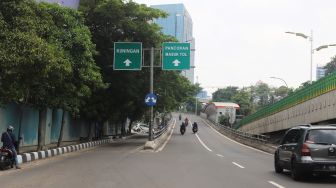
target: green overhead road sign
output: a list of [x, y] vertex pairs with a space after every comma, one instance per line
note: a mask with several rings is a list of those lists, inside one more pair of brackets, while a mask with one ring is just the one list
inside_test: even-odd
[[113, 69], [116, 70], [141, 70], [142, 60], [142, 43], [140, 42], [115, 42], [114, 45], [114, 60]]
[[190, 69], [190, 43], [182, 43], [168, 42], [164, 42], [162, 48], [162, 56], [163, 60], [162, 67], [163, 70], [181, 70]]

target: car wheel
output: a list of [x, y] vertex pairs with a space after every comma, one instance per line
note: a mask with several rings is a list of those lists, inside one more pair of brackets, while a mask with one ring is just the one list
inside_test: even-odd
[[279, 161], [279, 157], [276, 155], [274, 159], [274, 168], [276, 173], [282, 173], [283, 172], [283, 168], [280, 166]]
[[295, 160], [292, 160], [291, 165], [291, 176], [293, 180], [297, 181], [301, 179], [302, 179], [303, 174], [300, 170], [300, 169], [297, 168], [297, 165]]

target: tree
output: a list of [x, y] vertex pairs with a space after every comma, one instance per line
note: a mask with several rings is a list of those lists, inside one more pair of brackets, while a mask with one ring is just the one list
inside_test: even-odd
[[330, 62], [327, 63], [324, 67], [326, 70], [326, 75], [330, 74], [336, 71], [336, 56], [332, 57]]
[[41, 3], [40, 6], [42, 10], [41, 11], [49, 15], [51, 26], [47, 39], [52, 43], [59, 43], [72, 65], [72, 74], [66, 80], [66, 81], [60, 84], [57, 93], [56, 99], [58, 99], [54, 105], [54, 107], [63, 109], [62, 118], [62, 123], [59, 136], [58, 145], [59, 147], [61, 145], [63, 133], [65, 111], [72, 113], [78, 113], [84, 101], [84, 99], [90, 96], [95, 89], [104, 87], [99, 69], [95, 64], [93, 56], [96, 52], [95, 47], [91, 40], [91, 35], [89, 29], [84, 24], [84, 19], [77, 11], [59, 6], [54, 4], [47, 4]]
[[216, 102], [231, 102], [234, 95], [235, 96], [238, 92], [238, 87], [232, 86], [228, 86], [228, 87], [221, 89], [219, 89], [213, 93], [212, 100]]
[[[144, 103], [144, 98], [149, 90], [149, 69], [144, 68], [142, 71], [114, 71], [111, 67], [113, 63], [113, 43], [120, 41], [141, 41], [144, 48], [154, 47], [159, 48], [163, 41], [171, 41], [176, 40], [170, 36], [163, 35], [159, 26], [151, 22], [151, 20], [166, 16], [167, 14], [159, 10], [147, 7], [146, 5], [140, 5], [131, 1], [113, 0], [98, 0], [94, 1], [88, 0], [82, 0], [80, 6], [80, 10], [85, 16], [86, 22], [92, 33], [92, 38], [97, 47], [98, 54], [95, 57], [96, 62], [102, 70], [104, 82], [109, 84], [107, 88], [97, 91], [92, 98], [87, 101], [87, 108], [83, 109], [82, 114], [92, 121], [103, 121], [108, 120], [117, 124], [124, 124], [127, 117], [131, 118], [131, 122], [143, 116], [147, 109]], [[156, 111], [161, 111], [174, 109], [194, 91], [188, 82], [174, 71], [163, 71], [155, 68], [154, 77], [154, 92], [158, 94], [159, 102], [155, 108]], [[145, 59], [144, 64], [149, 65], [149, 53], [145, 52], [144, 57]], [[159, 62], [159, 56], [156, 56], [156, 62]]]
[[1, 78], [1, 94], [3, 102], [12, 102], [30, 105], [39, 109], [38, 149], [41, 149], [44, 143], [44, 135], [45, 121], [47, 108], [59, 108], [73, 112], [78, 111], [83, 99], [91, 94], [91, 89], [102, 86], [101, 76], [98, 67], [95, 66], [92, 56], [95, 52], [94, 47], [90, 39], [90, 33], [77, 11], [55, 5], [40, 3], [30, 0], [24, 0], [22, 1], [2, 1], [0, 5], [1, 24], [5, 26], [5, 30], [2, 33], [3, 41], [0, 46], [0, 68], [3, 72]]
[[271, 89], [266, 83], [260, 82], [253, 86], [251, 87], [252, 91], [252, 94], [253, 102], [256, 103], [256, 110], [258, 110], [270, 104]]
[[251, 93], [248, 88], [243, 88], [239, 90], [237, 94], [236, 94], [232, 97], [232, 101], [236, 103], [240, 106], [240, 109], [238, 110], [238, 114], [246, 116], [250, 114], [252, 111], [252, 104], [250, 100], [251, 96]]

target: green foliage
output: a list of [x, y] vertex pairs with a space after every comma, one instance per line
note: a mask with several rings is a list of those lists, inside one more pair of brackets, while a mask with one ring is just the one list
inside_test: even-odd
[[37, 3], [33, 0], [13, 1], [0, 1], [0, 24], [2, 29], [0, 33], [0, 66], [1, 74], [0, 81], [1, 85], [0, 89], [1, 102], [12, 102], [29, 104], [39, 108], [52, 107], [61, 108], [71, 111], [78, 111], [80, 106], [81, 97], [90, 96], [91, 90], [103, 85], [98, 67], [94, 64], [93, 55], [95, 52], [95, 47], [91, 41], [89, 29], [84, 25], [84, 21], [80, 14], [74, 10], [66, 8], [53, 4]]
[[332, 57], [330, 62], [327, 63], [324, 67], [326, 70], [326, 75], [328, 75], [336, 71], [336, 56]]
[[[124, 120], [128, 117], [133, 121], [141, 118], [145, 113], [148, 108], [145, 106], [144, 99], [145, 95], [149, 92], [149, 68], [143, 68], [142, 71], [116, 71], [112, 70], [113, 60], [113, 46], [114, 42], [123, 41], [129, 41], [142, 42], [144, 48], [156, 47], [160, 47], [163, 41], [172, 41], [176, 39], [162, 34], [161, 29], [158, 25], [152, 23], [152, 20], [161, 17], [167, 16], [167, 14], [159, 10], [150, 8], [145, 5], [140, 5], [131, 1], [113, 0], [98, 0], [94, 1], [88, 0], [82, 0], [80, 6], [80, 10], [86, 18], [86, 23], [89, 27], [91, 31], [93, 40], [96, 45], [98, 53], [95, 57], [96, 62], [102, 70], [104, 82], [109, 84], [108, 88], [97, 91], [92, 98], [89, 99], [86, 106], [81, 113], [90, 119], [97, 120], [109, 120], [113, 122], [120, 122]], [[189, 82], [174, 71], [162, 71], [155, 68], [154, 75], [154, 91], [158, 96], [158, 101], [157, 105], [154, 109], [161, 112], [171, 110], [177, 108], [181, 102], [186, 101], [189, 96], [195, 92], [193, 87]], [[144, 56], [145, 60], [144, 63], [149, 66], [149, 54], [146, 50]], [[160, 60], [156, 53], [156, 63]]]
[[229, 126], [230, 126], [229, 119], [230, 119], [228, 114], [223, 115], [219, 116], [218, 122], [222, 125]]
[[239, 90], [237, 94], [232, 97], [232, 101], [233, 101], [239, 105], [240, 107], [240, 108], [237, 113], [237, 114], [244, 115], [246, 116], [252, 112], [252, 106], [253, 106], [250, 99], [251, 99], [251, 91], [250, 93], [249, 89], [244, 88], [240, 90]]
[[258, 110], [263, 108], [280, 100], [287, 96], [289, 94], [293, 92], [293, 89], [282, 86], [278, 88], [274, 88], [269, 86], [265, 83], [260, 82], [255, 85], [245, 88], [240, 89], [237, 87], [230, 86], [226, 88], [218, 89], [213, 95], [213, 101], [218, 102], [233, 102], [239, 104], [240, 108], [237, 112], [237, 114], [246, 116], [253, 113]]
[[232, 101], [232, 97], [238, 93], [238, 87], [232, 86], [227, 87], [222, 89], [219, 89], [213, 93], [212, 101], [213, 100], [215, 102], [230, 102]]

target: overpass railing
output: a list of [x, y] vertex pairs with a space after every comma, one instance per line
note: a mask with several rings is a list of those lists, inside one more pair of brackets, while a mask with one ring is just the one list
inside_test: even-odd
[[227, 126], [222, 125], [218, 123], [216, 123], [212, 121], [208, 120], [209, 121], [213, 124], [221, 129], [227, 133], [235, 136], [238, 137], [251, 140], [263, 142], [268, 142], [269, 137], [265, 135], [263, 135], [253, 134], [237, 130], [233, 128], [231, 128]]
[[250, 123], [279, 112], [285, 110], [302, 103], [334, 90], [336, 90], [336, 73], [332, 73], [301, 89], [295, 92], [279, 101], [260, 110], [255, 113], [248, 116], [241, 120], [235, 127], [235, 129], [238, 129], [243, 126]]

